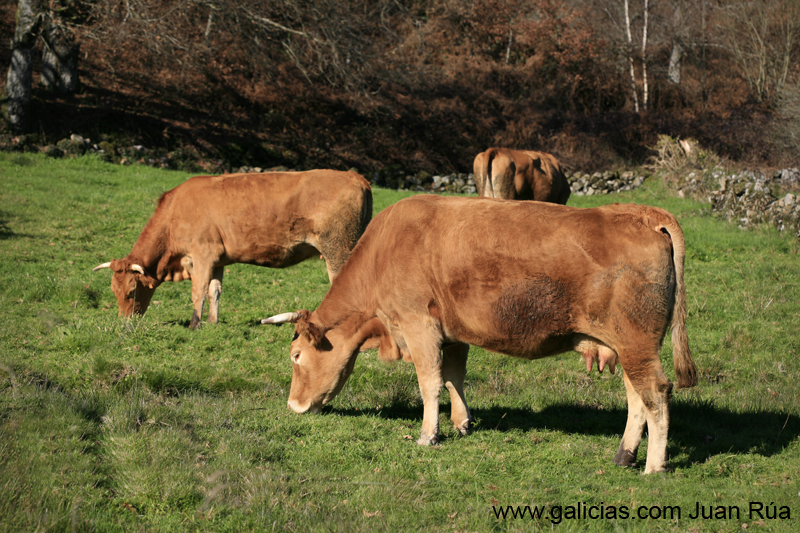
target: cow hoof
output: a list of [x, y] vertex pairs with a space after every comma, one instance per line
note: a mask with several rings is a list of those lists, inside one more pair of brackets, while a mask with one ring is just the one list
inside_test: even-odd
[[616, 454], [614, 458], [614, 463], [619, 466], [628, 467], [636, 467], [636, 453], [631, 451], [620, 448]]
[[472, 420], [470, 418], [459, 424], [454, 424], [455, 429], [461, 436], [465, 436], [470, 433]]
[[644, 474], [663, 473], [668, 473], [672, 470], [671, 469], [665, 466], [661, 466], [663, 467], [649, 469], [645, 468]]
[[437, 444], [438, 440], [436, 436], [427, 436], [423, 434], [416, 442], [418, 446], [431, 446]]

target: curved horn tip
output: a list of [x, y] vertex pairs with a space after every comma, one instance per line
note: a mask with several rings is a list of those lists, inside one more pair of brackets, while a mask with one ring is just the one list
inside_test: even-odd
[[133, 264], [130, 266], [130, 270], [139, 273], [143, 275], [145, 274], [143, 267], [137, 264]]
[[298, 321], [301, 316], [300, 313], [292, 312], [287, 312], [267, 318], [261, 320], [261, 324], [274, 324], [278, 325], [289, 322], [293, 323]]
[[110, 268], [111, 262], [108, 262], [101, 264], [94, 268], [93, 267], [93, 271], [97, 271], [101, 269], [108, 268]]

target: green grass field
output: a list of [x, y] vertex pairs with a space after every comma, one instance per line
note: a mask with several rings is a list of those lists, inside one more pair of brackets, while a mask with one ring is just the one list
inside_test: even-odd
[[[673, 197], [656, 182], [618, 196], [572, 198], [569, 204], [584, 207], [616, 201], [662, 206], [677, 215], [686, 235], [690, 341], [701, 378], [695, 388], [676, 391], [672, 402], [669, 447], [671, 474], [642, 476], [647, 440], [639, 450], [639, 468], [623, 469], [611, 463], [626, 422], [626, 400], [621, 375], [588, 373], [576, 352], [530, 363], [472, 348], [465, 391], [476, 422], [473, 434], [458, 438], [450, 426], [447, 391], [442, 393], [442, 443], [429, 449], [416, 446], [423, 414], [413, 365], [380, 363], [374, 353], [362, 354], [344, 391], [319, 415], [297, 416], [285, 407], [291, 378], [289, 350], [292, 328], [259, 325], [259, 319], [280, 312], [316, 308], [329, 286], [323, 261], [312, 260], [282, 271], [235, 264], [226, 271], [219, 322], [191, 332], [187, 327], [192, 312], [189, 283], [162, 284], [144, 318], [118, 319], [108, 271], [91, 272], [94, 265], [127, 255], [161, 193], [181, 183], [188, 175], [142, 167], [112, 166], [91, 158], [55, 161], [35, 155], [0, 154], [0, 531], [527, 531], [543, 529], [606, 531], [800, 531], [800, 244], [769, 227], [746, 232], [710, 216], [708, 205]], [[375, 189], [376, 212], [410, 193]], [[661, 355], [667, 375], [674, 376], [668, 340]], [[497, 515], [519, 505], [524, 517]]]

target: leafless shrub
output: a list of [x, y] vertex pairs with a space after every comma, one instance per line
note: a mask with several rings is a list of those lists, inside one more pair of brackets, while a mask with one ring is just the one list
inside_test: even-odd
[[394, 25], [386, 22], [406, 10], [402, 2], [390, 0], [342, 2], [335, 0], [248, 0], [226, 4], [215, 0], [174, 0], [163, 2], [101, 0], [95, 3], [92, 23], [85, 28], [88, 37], [109, 42], [116, 47], [130, 47], [141, 52], [141, 58], [159, 68], [198, 71], [218, 70], [213, 75], [226, 76], [225, 65], [246, 70], [246, 75], [270, 79], [287, 58], [309, 83], [318, 83], [353, 91], [363, 91], [381, 69], [385, 44]]
[[789, 163], [795, 164], [800, 157], [800, 83], [787, 84], [778, 96], [776, 109], [777, 114], [773, 136], [774, 141]]
[[673, 138], [668, 135], [660, 135], [656, 145], [651, 148], [656, 152], [651, 159], [651, 167], [655, 171], [662, 171], [666, 178], [672, 181], [678, 182], [684, 174], [697, 170], [713, 169], [720, 165], [721, 159], [710, 150], [703, 149], [698, 142], [692, 139], [679, 139]]
[[779, 94], [789, 79], [792, 65], [796, 64], [800, 50], [800, 0], [765, 0], [756, 2], [729, 2], [721, 8], [721, 30], [723, 42], [730, 51], [742, 74], [747, 80], [759, 100], [769, 100]]

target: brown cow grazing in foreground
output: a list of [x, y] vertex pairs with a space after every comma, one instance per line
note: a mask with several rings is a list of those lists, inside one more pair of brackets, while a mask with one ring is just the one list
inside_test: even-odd
[[111, 287], [118, 301], [120, 317], [145, 313], [155, 289], [165, 281], [192, 280], [193, 311], [190, 327], [195, 328], [201, 321], [206, 294], [209, 299], [208, 322], [218, 322], [218, 310], [224, 267], [238, 262], [283, 269], [321, 253], [326, 262], [329, 278], [333, 281], [373, 215], [370, 184], [358, 173], [329, 170], [314, 170], [305, 172], [284, 172], [195, 177], [162, 195], [155, 212], [126, 257], [99, 265], [94, 270], [109, 268], [114, 272]]
[[383, 360], [408, 360], [415, 365], [424, 406], [420, 445], [437, 443], [439, 396], [442, 385], [449, 389], [452, 407], [451, 420], [461, 434], [468, 432], [471, 418], [463, 390], [469, 345], [533, 360], [575, 349], [591, 360], [622, 365], [628, 401], [628, 421], [615, 461], [618, 465], [633, 465], [646, 423], [650, 432], [645, 473], [665, 471], [669, 404], [672, 388], [658, 357], [667, 328], [672, 327], [673, 357], [679, 388], [696, 384], [696, 368], [691, 358], [685, 326], [686, 300], [683, 276], [685, 248], [681, 227], [671, 214], [661, 209], [630, 204], [581, 209], [539, 202], [518, 202], [423, 195], [405, 199], [385, 209], [372, 221], [316, 312], [287, 313], [266, 319], [262, 323], [295, 322], [295, 337], [290, 347], [293, 372], [288, 404], [295, 412], [317, 412], [337, 395], [352, 371], [358, 352], [376, 346]]
[[544, 201], [553, 203], [566, 204], [571, 192], [569, 184], [555, 157], [547, 153], [532, 151], [521, 151], [504, 148], [491, 148], [477, 155], [474, 161], [474, 178], [479, 196], [491, 198]]

